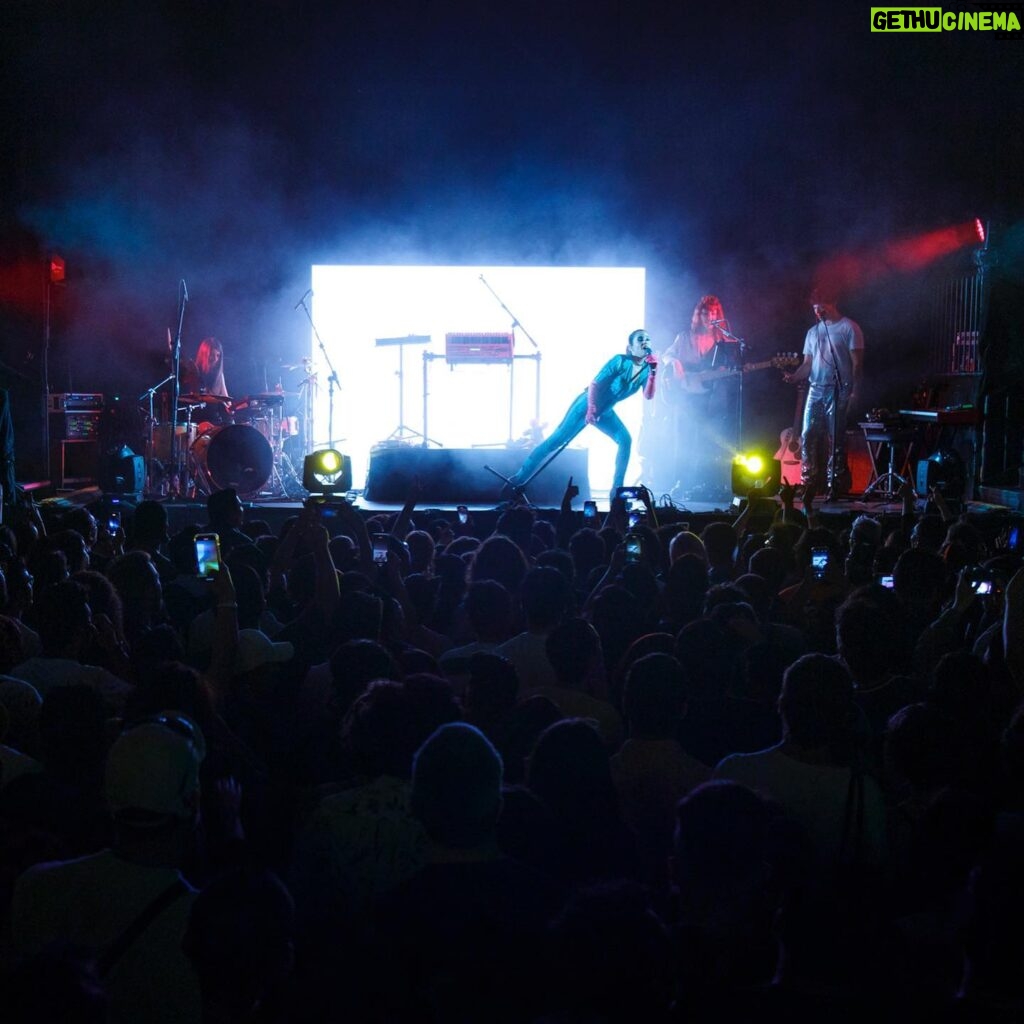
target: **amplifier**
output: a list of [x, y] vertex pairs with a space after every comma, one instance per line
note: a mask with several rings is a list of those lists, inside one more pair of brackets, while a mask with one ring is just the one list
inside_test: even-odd
[[481, 333], [449, 333], [445, 335], [446, 347], [445, 358], [449, 364], [466, 363], [510, 363], [514, 354], [514, 335], [510, 332], [501, 332]]
[[[99, 438], [101, 413], [97, 411], [70, 411], [65, 413], [63, 417], [64, 425], [64, 440], [91, 440]], [[55, 432], [51, 428], [51, 437]]]
[[100, 425], [103, 414], [102, 409], [60, 409], [54, 410], [51, 405], [49, 428], [51, 440], [97, 440], [100, 435]]
[[52, 440], [50, 455], [50, 475], [58, 490], [96, 484], [99, 465], [99, 442], [95, 440]]
[[48, 411], [54, 413], [88, 410], [102, 411], [104, 407], [104, 394], [90, 393], [51, 393], [48, 397]]

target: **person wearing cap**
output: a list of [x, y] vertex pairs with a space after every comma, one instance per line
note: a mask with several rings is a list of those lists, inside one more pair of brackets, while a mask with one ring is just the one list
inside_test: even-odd
[[259, 670], [268, 665], [274, 665], [292, 660], [295, 649], [291, 641], [275, 642], [259, 629], [241, 629], [238, 634], [238, 645], [234, 665], [234, 675], [242, 675]]
[[11, 911], [11, 933], [15, 951], [29, 956], [57, 941], [92, 950], [110, 998], [110, 1022], [183, 1024], [200, 1020], [200, 998], [196, 978], [180, 946], [195, 892], [178, 870], [194, 841], [198, 822], [200, 766], [206, 747], [199, 727], [183, 716], [169, 713], [135, 725], [117, 737], [106, 760], [104, 791], [115, 821], [116, 839], [112, 848], [79, 859], [35, 865], [16, 880]]

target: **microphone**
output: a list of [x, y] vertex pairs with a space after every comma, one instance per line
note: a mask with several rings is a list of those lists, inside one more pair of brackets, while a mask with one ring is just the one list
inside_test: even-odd
[[714, 320], [710, 321], [710, 326], [718, 326], [729, 323], [724, 317], [723, 319]]
[[309, 288], [301, 297], [292, 309], [296, 310], [303, 305], [307, 297], [312, 296], [313, 292], [312, 288]]

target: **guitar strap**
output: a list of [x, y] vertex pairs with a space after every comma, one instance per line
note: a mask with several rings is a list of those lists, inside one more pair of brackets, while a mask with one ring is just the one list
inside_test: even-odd
[[107, 976], [124, 954], [156, 918], [188, 891], [184, 882], [179, 878], [174, 881], [153, 900], [144, 909], [119, 936], [110, 943], [96, 961], [96, 972], [101, 979]]

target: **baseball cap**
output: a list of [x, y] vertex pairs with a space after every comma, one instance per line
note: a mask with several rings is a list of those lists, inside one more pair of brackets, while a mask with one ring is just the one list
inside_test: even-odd
[[236, 675], [252, 671], [269, 663], [278, 663], [290, 660], [294, 654], [294, 645], [289, 642], [275, 642], [259, 629], [241, 629], [238, 636], [238, 647], [235, 658], [234, 671]]
[[199, 788], [199, 767], [206, 753], [205, 740], [197, 724], [181, 713], [169, 711], [128, 727], [114, 742], [106, 758], [105, 793], [109, 806], [117, 818], [150, 824], [155, 816], [190, 819], [196, 810], [194, 796]]

